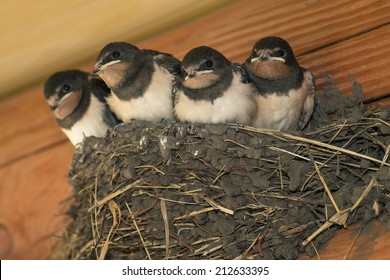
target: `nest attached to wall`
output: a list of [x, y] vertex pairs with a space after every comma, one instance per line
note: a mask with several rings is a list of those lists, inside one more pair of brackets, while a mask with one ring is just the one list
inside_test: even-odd
[[390, 150], [390, 111], [364, 111], [358, 87], [354, 88], [354, 95], [347, 97], [334, 93], [324, 92], [318, 95], [315, 113], [307, 131], [300, 133], [281, 132], [236, 125], [197, 125], [165, 122], [157, 124], [135, 121], [119, 125], [109, 131], [104, 138], [87, 137], [74, 156], [68, 179], [74, 190], [75, 202], [68, 211], [73, 219], [63, 235], [64, 241], [56, 257], [64, 259], [294, 259], [304, 252], [311, 256], [341, 228], [357, 222], [364, 223], [380, 215], [389, 221], [390, 205], [390, 166], [388, 158]]

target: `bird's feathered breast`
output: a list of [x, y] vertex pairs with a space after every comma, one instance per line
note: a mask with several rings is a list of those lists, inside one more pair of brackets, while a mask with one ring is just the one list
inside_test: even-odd
[[291, 89], [298, 89], [302, 84], [304, 77], [302, 68], [298, 68], [297, 70], [292, 72], [277, 79], [267, 79], [257, 76], [247, 69], [247, 65], [244, 65], [245, 69], [247, 70], [249, 81], [254, 84], [259, 94], [265, 95], [269, 93], [281, 95], [285, 94]]
[[210, 86], [201, 88], [190, 88], [186, 87], [182, 84], [179, 85], [178, 88], [180, 90], [187, 96], [192, 100], [207, 100], [212, 102], [219, 97], [221, 97], [226, 90], [231, 84], [233, 77], [233, 72], [231, 68], [227, 68], [223, 73], [219, 73], [217, 82], [216, 82]]
[[152, 76], [154, 72], [153, 61], [152, 59], [146, 59], [144, 63], [136, 66], [135, 65], [136, 69], [130, 67], [135, 67], [130, 65], [129, 71], [125, 71], [122, 81], [116, 86], [111, 89], [120, 100], [127, 101], [141, 97], [145, 92], [149, 85], [152, 79]]

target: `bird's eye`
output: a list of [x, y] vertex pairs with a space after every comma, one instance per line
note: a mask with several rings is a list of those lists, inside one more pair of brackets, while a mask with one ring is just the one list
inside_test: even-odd
[[209, 60], [208, 59], [205, 63], [205, 67], [208, 68], [212, 68], [214, 65], [213, 61]]
[[285, 52], [284, 50], [280, 49], [276, 51], [275, 54], [277, 57], [284, 57], [286, 53]]
[[71, 86], [67, 84], [65, 84], [64, 86], [63, 84], [62, 91], [65, 93], [67, 93], [71, 91]]
[[117, 59], [120, 58], [121, 54], [119, 51], [114, 51], [111, 56], [112, 56], [113, 59]]

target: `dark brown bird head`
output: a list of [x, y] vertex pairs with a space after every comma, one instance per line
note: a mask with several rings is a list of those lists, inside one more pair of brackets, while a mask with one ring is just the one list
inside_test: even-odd
[[185, 56], [182, 61], [181, 68], [182, 66], [183, 85], [188, 88], [194, 89], [207, 88], [212, 86], [220, 82], [225, 76], [226, 72], [231, 72], [231, 63], [221, 53], [216, 50], [206, 46], [200, 46], [189, 51]]
[[113, 88], [118, 87], [126, 77], [135, 75], [138, 70], [142, 65], [145, 55], [140, 49], [133, 45], [126, 42], [112, 42], [105, 46], [101, 51], [96, 60], [95, 67], [93, 73], [97, 74], [104, 80], [108, 87]]
[[300, 69], [291, 47], [286, 40], [279, 37], [266, 37], [259, 40], [254, 46], [251, 54], [245, 62], [246, 66], [251, 72], [259, 77], [266, 79], [277, 79], [289, 74]]
[[84, 72], [77, 70], [67, 70], [69, 71], [58, 72], [49, 77], [44, 86], [44, 95], [46, 100], [49, 105], [55, 116], [59, 120], [63, 120], [75, 111], [80, 104], [83, 96], [88, 90], [88, 74]]

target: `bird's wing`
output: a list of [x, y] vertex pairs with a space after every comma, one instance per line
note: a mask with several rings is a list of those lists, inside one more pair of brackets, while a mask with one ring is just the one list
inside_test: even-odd
[[100, 101], [105, 102], [105, 97], [106, 97], [110, 94], [111, 90], [110, 89], [106, 84], [98, 75], [91, 73], [88, 76], [88, 81], [91, 88], [95, 95]]
[[232, 68], [234, 72], [239, 73], [241, 78], [241, 82], [246, 84], [249, 83], [250, 83], [249, 78], [248, 72], [247, 71], [244, 67], [239, 64], [235, 63], [232, 63]]
[[122, 122], [116, 117], [116, 116], [109, 108], [107, 104], [105, 107], [104, 117], [103, 118], [104, 122], [108, 124], [108, 125], [112, 127]]
[[306, 79], [308, 83], [309, 87], [308, 91], [307, 96], [303, 105], [303, 107], [301, 117], [298, 126], [299, 130], [303, 130], [307, 125], [313, 113], [314, 109], [314, 103], [316, 89], [315, 86], [315, 78], [313, 74], [308, 70], [306, 69], [302, 69], [304, 73], [304, 79]]
[[177, 105], [179, 97], [179, 92], [181, 88], [181, 84], [180, 77], [178, 76], [176, 76], [172, 85], [172, 102], [174, 109], [176, 105]]
[[104, 122], [108, 124], [110, 126], [114, 126], [121, 122], [116, 116], [109, 108], [108, 103], [107, 105], [106, 99], [111, 93], [111, 91], [102, 79], [98, 76], [94, 74], [90, 74], [88, 78], [89, 83], [92, 91], [92, 93], [100, 102], [104, 103], [105, 107], [103, 117]]
[[164, 67], [166, 69], [172, 74], [176, 76], [180, 75], [181, 71], [181, 62], [170, 54], [156, 51], [154, 50], [144, 49], [146, 50], [143, 50], [145, 53], [153, 56], [153, 60], [160, 66]]

